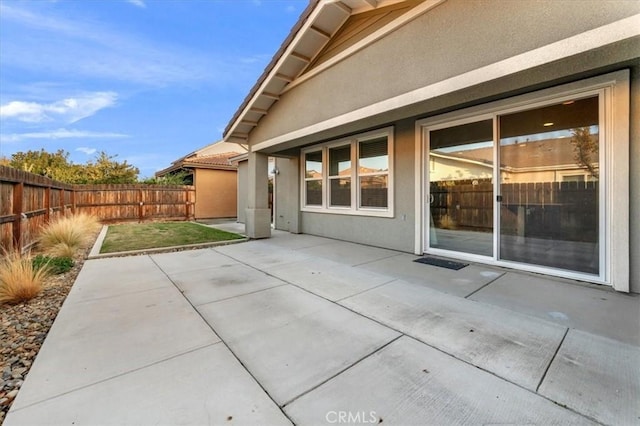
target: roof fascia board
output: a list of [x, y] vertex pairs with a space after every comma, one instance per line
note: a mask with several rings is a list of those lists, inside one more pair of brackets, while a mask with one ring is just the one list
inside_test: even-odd
[[283, 94], [288, 91], [349, 57], [404, 25], [436, 6], [447, 0], [429, 0], [416, 6], [399, 17], [358, 42], [319, 65], [303, 74], [289, 84], [283, 90]]
[[238, 116], [228, 132], [224, 135], [223, 140], [228, 141], [242, 121], [245, 112], [251, 110], [262, 93], [270, 82], [279, 73], [279, 69], [295, 49], [295, 47], [300, 41], [307, 31], [312, 27], [315, 20], [321, 12], [323, 8], [332, 3], [331, 1], [321, 0], [315, 7], [315, 8], [306, 19], [306, 21], [298, 31], [296, 35], [280, 56], [266, 78], [262, 82], [253, 95], [251, 99], [245, 107], [242, 113]]
[[282, 143], [297, 139], [380, 114], [490, 81], [556, 61], [574, 55], [586, 52], [614, 43], [635, 37], [640, 35], [640, 13], [622, 19], [514, 56], [503, 60], [391, 98], [358, 109], [288, 133], [261, 142], [252, 147], [252, 151], [257, 151], [275, 146]]
[[[355, 15], [367, 12], [373, 10], [377, 8], [382, 8], [405, 1], [406, 0], [361, 0], [364, 5], [359, 7], [351, 8], [351, 14]], [[333, 0], [339, 3], [343, 0]], [[349, 8], [349, 6], [343, 4], [345, 7]]]

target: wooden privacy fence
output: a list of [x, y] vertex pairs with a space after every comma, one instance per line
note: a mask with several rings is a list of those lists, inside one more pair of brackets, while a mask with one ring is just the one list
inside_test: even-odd
[[[500, 185], [502, 200], [500, 204], [501, 234], [530, 236], [577, 241], [597, 241], [598, 220], [598, 182], [542, 182], [506, 183]], [[493, 232], [494, 197], [493, 184], [490, 180], [475, 180], [477, 181], [432, 182], [430, 186], [430, 210], [435, 226], [447, 229], [460, 229], [487, 232]]]
[[0, 166], [0, 248], [7, 250], [13, 247], [19, 251], [29, 247], [36, 242], [39, 229], [48, 222], [58, 217], [73, 213], [85, 213], [94, 215], [104, 222], [160, 220], [189, 220], [194, 218], [195, 192], [194, 186], [129, 184], [93, 185], [71, 185], [9, 167]]
[[195, 192], [194, 186], [130, 184], [110, 184], [106, 185], [74, 185], [76, 211], [94, 215], [104, 222], [115, 221], [140, 221], [161, 219], [166, 220], [188, 220], [194, 218]]

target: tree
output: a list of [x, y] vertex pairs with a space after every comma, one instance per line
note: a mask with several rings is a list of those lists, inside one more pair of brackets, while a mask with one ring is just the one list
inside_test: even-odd
[[83, 172], [85, 183], [96, 184], [113, 184], [136, 183], [139, 173], [139, 169], [132, 165], [127, 163], [127, 161], [121, 162], [116, 161], [116, 156], [110, 156], [102, 150], [96, 158], [95, 162], [89, 161], [86, 166]]
[[151, 177], [143, 179], [140, 183], [149, 184], [174, 185], [191, 185], [193, 180], [192, 173], [185, 170], [181, 170], [174, 173], [170, 173], [160, 177]]
[[43, 148], [39, 151], [16, 152], [12, 155], [9, 164], [12, 167], [36, 174], [48, 177], [57, 180], [71, 183], [76, 180], [79, 169], [69, 161], [69, 153], [63, 150], [59, 150], [54, 153], [46, 152]]
[[578, 165], [586, 168], [596, 180], [599, 176], [598, 161], [598, 143], [591, 135], [589, 127], [580, 127], [572, 130], [572, 136], [571, 141], [574, 147], [574, 159]]
[[138, 168], [126, 162], [118, 162], [114, 156], [110, 156], [104, 152], [100, 152], [94, 161], [89, 161], [86, 165], [75, 164], [69, 160], [69, 153], [63, 150], [59, 150], [54, 153], [46, 152], [43, 148], [39, 151], [15, 152], [9, 162], [9, 166], [64, 182], [74, 184], [129, 183], [136, 183], [139, 172]]

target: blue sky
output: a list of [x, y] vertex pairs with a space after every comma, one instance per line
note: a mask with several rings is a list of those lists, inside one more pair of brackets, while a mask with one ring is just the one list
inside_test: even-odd
[[152, 176], [155, 171], [169, 166], [172, 161], [196, 149], [220, 139], [224, 128], [307, 5], [305, 0], [0, 0], [0, 155], [7, 157], [18, 151], [45, 149], [52, 152], [61, 148], [70, 153], [72, 162], [84, 163], [104, 151], [139, 168], [141, 177]]

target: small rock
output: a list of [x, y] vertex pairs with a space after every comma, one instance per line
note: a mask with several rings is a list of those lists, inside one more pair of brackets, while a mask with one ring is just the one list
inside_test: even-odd
[[13, 390], [7, 393], [6, 397], [10, 400], [12, 400], [17, 396], [18, 392], [18, 390], [16, 389]]
[[12, 370], [12, 377], [15, 379], [21, 378], [23, 375], [27, 370], [27, 368], [16, 368]]

